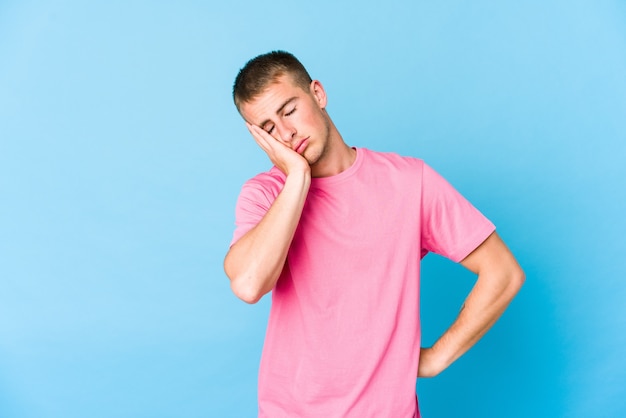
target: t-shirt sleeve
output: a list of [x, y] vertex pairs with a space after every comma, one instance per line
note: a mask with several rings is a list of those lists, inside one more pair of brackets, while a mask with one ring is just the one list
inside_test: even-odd
[[231, 242], [231, 246], [239, 240], [244, 235], [259, 223], [271, 206], [277, 195], [280, 189], [280, 185], [273, 181], [265, 179], [265, 182], [256, 178], [248, 181], [243, 185], [236, 204], [235, 211], [235, 228]]
[[460, 262], [475, 249], [495, 230], [495, 226], [451, 185], [428, 165], [423, 164], [422, 187], [422, 257], [428, 252], [437, 253], [456, 262]]

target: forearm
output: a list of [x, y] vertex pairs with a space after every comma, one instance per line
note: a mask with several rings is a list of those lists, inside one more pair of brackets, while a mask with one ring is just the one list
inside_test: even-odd
[[420, 362], [418, 376], [423, 377], [432, 377], [444, 370], [461, 356], [481, 338], [502, 314], [521, 287], [525, 279], [524, 273], [512, 254], [495, 231], [476, 249], [461, 262], [463, 266], [478, 275], [477, 281], [468, 296], [457, 318], [432, 347], [422, 349], [420, 356]]
[[310, 172], [299, 172], [288, 175], [283, 188], [264, 217], [256, 226], [237, 241], [230, 249], [226, 256], [224, 263], [224, 269], [231, 282], [231, 287], [234, 293], [241, 299], [249, 303], [255, 303], [265, 294], [273, 289], [283, 269], [287, 254], [302, 212], [310, 184]]
[[453, 363], [475, 344], [491, 327], [503, 313], [520, 288], [524, 279], [520, 269], [506, 273], [508, 277], [494, 277], [487, 273], [479, 275], [477, 282], [467, 298], [457, 318], [453, 323], [431, 348], [439, 370], [443, 370]]

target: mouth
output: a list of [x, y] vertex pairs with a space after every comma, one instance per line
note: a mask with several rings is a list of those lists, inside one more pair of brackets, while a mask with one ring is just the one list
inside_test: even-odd
[[307, 137], [298, 143], [294, 149], [298, 154], [302, 154], [308, 144], [309, 140], [309, 138]]

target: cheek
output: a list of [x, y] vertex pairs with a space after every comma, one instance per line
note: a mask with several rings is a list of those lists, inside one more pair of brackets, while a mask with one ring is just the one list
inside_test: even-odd
[[312, 112], [308, 114], [307, 114], [305, 118], [303, 118], [303, 123], [310, 127], [317, 128], [324, 126], [324, 118], [321, 112]]

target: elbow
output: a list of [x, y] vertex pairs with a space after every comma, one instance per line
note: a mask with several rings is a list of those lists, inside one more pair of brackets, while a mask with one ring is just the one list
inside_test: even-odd
[[264, 276], [259, 270], [257, 266], [253, 263], [249, 263], [245, 266], [236, 258], [232, 257], [229, 252], [224, 261], [224, 270], [229, 279], [232, 292], [241, 300], [249, 304], [255, 304], [267, 293], [271, 290], [276, 281]]
[[240, 278], [231, 279], [231, 289], [236, 296], [243, 301], [249, 304], [255, 304], [261, 299], [264, 294], [261, 290], [257, 288], [246, 283], [247, 281]]
[[257, 285], [251, 274], [238, 272], [237, 273], [230, 269], [228, 263], [224, 263], [224, 270], [230, 281], [231, 290], [235, 295], [236, 297], [249, 304], [254, 304], [258, 302], [266, 292]]
[[510, 282], [509, 286], [513, 294], [517, 294], [523, 285], [525, 281], [526, 277], [524, 272], [518, 264], [511, 272], [510, 275]]
[[518, 284], [519, 287], [522, 288], [520, 287], [524, 284], [526, 277], [525, 273], [520, 266], [518, 266], [514, 275]]

